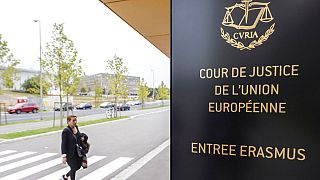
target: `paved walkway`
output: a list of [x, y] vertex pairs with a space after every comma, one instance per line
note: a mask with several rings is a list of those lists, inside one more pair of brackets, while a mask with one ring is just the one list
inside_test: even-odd
[[135, 173], [126, 180], [151, 180], [149, 179], [156, 180], [169, 180], [170, 178], [170, 148], [168, 147], [162, 151], [155, 157], [151, 160]]

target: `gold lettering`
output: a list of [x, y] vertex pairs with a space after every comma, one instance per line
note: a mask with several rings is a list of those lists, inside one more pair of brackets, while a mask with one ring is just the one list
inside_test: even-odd
[[286, 103], [279, 103], [279, 113], [286, 113], [285, 108]]
[[238, 33], [234, 33], [233, 36], [234, 39], [238, 39], [239, 38], [235, 35], [238, 35]]
[[247, 152], [246, 148], [248, 147], [245, 145], [241, 145], [240, 148], [240, 156], [247, 157], [247, 154], [244, 154]]
[[257, 157], [262, 156], [264, 158], [265, 157], [263, 149], [264, 148], [260, 146], [257, 153]]
[[227, 150], [228, 145], [226, 144], [222, 144], [222, 151], [221, 149], [222, 155], [228, 155], [227, 151], [228, 149]]
[[228, 93], [229, 89], [229, 85], [215, 85], [215, 93], [214, 94], [218, 96], [218, 95], [222, 95], [226, 96], [229, 95], [229, 91]]
[[243, 39], [244, 35], [244, 33], [242, 32], [239, 33], [241, 39]]
[[[236, 156], [256, 158], [278, 159], [289, 160], [293, 161], [294, 160], [302, 161], [306, 159], [306, 155], [305, 154], [306, 150], [301, 148], [290, 148], [286, 147], [282, 148], [272, 147], [268, 146], [264, 148], [263, 146], [244, 145], [240, 145], [239, 149], [236, 144], [227, 144], [205, 143], [200, 143], [192, 142], [191, 145], [191, 153], [194, 154], [209, 154], [225, 156]], [[239, 155], [237, 152], [237, 149], [239, 151]]]
[[298, 154], [302, 157], [299, 157], [296, 159], [302, 161], [306, 159], [306, 157], [304, 153], [306, 150], [304, 149], [298, 149]]
[[208, 143], [207, 146], [208, 146], [207, 150], [208, 148], [208, 153], [211, 154], [211, 152], [212, 144]]
[[192, 143], [191, 150], [192, 153], [197, 153], [197, 149], [196, 151], [197, 148], [196, 145], [198, 144], [196, 143]]
[[200, 78], [203, 79], [205, 78], [204, 73], [205, 69], [200, 69], [199, 74]]
[[[292, 149], [292, 153], [290, 148], [287, 148], [287, 159], [292, 160], [294, 160], [296, 157], [296, 149], [294, 148]], [[290, 156], [291, 153], [291, 158]]]
[[226, 77], [227, 79], [228, 75], [228, 69], [226, 68], [222, 68], [222, 77]]
[[270, 77], [272, 75], [272, 71], [270, 70], [271, 68], [271, 66], [266, 66], [265, 70], [266, 72], [265, 76]]
[[266, 151], [269, 155], [267, 155], [264, 157], [271, 159], [269, 158], [273, 158], [273, 153], [270, 151], [274, 149], [272, 147], [268, 147], [267, 146]]
[[215, 112], [214, 109], [215, 109], [214, 106], [215, 103], [211, 102], [209, 102], [209, 108], [208, 112]]
[[297, 76], [299, 75], [298, 70], [299, 65], [275, 65], [271, 66], [256, 66], [252, 67], [251, 72], [249, 75], [249, 77], [268, 77], [272, 76], [276, 77], [277, 76], [279, 77], [284, 76], [288, 77], [289, 76]]
[[249, 32], [245, 32], [245, 39], [249, 39], [250, 38], [249, 34], [250, 36]]
[[280, 152], [277, 147], [276, 149], [275, 147], [275, 158], [282, 157], [282, 159], [285, 159], [285, 148], [282, 148]]
[[[200, 142], [198, 145], [199, 147], [198, 149], [198, 153], [201, 153], [205, 154], [206, 152], [206, 145], [204, 142], [203, 146]], [[202, 151], [203, 152], [201, 152], [201, 151]]]
[[213, 74], [212, 69], [207, 69], [206, 72], [206, 77], [208, 78], [212, 78], [213, 76]]
[[249, 146], [248, 149], [248, 155], [250, 158], [252, 153], [253, 157], [256, 157], [255, 151], [256, 153], [256, 147], [254, 146]]
[[[235, 92], [235, 85], [232, 85], [232, 95], [236, 95], [234, 96], [239, 95], [238, 92]], [[240, 86], [240, 85], [239, 84], [239, 86]]]
[[229, 108], [230, 104], [229, 103], [225, 103], [223, 111], [226, 112], [230, 112]]
[[236, 156], [236, 152], [235, 154], [236, 148], [235, 150], [236, 146], [237, 145], [230, 145], [229, 151], [229, 155], [232, 156]]
[[290, 65], [285, 65], [283, 68], [283, 75], [286, 76], [290, 76], [290, 72], [286, 72], [286, 70], [290, 68]]
[[298, 76], [299, 75], [298, 71], [299, 65], [292, 65], [292, 73], [291, 71], [292, 76]]
[[213, 154], [216, 154], [216, 151], [219, 156], [220, 154], [220, 145], [218, 144], [214, 144], [213, 150]]

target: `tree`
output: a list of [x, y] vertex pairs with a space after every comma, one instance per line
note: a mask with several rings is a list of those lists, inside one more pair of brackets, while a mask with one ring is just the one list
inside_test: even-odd
[[146, 97], [151, 98], [153, 98], [153, 89], [155, 91], [154, 94], [155, 97], [159, 96], [158, 95], [158, 88], [154, 88], [154, 89], [149, 87], [148, 90], [148, 96]]
[[166, 86], [162, 80], [160, 87], [159, 85], [158, 90], [158, 99], [162, 100], [162, 107], [163, 105], [164, 107], [164, 102], [163, 100], [165, 100], [169, 98], [169, 90]]
[[1, 73], [1, 78], [3, 82], [2, 82], [4, 87], [9, 88], [13, 88], [14, 84], [14, 80], [17, 80], [16, 75], [15, 77], [16, 72], [16, 68], [15, 70], [14, 66], [9, 66], [5, 68]]
[[[107, 62], [107, 69], [108, 69], [114, 74], [110, 76], [109, 75], [110, 81], [110, 89], [111, 95], [114, 95], [115, 99], [115, 104], [117, 104], [118, 100], [119, 97], [123, 96], [123, 95], [126, 91], [125, 89], [127, 88], [125, 84], [123, 83], [125, 82], [128, 70], [128, 69], [124, 64], [123, 59], [115, 55], [113, 59], [108, 59]], [[117, 117], [117, 110], [115, 110], [115, 115], [113, 116]]]
[[120, 95], [123, 101], [123, 104], [125, 104], [127, 100], [129, 93], [128, 87], [126, 86], [127, 82], [127, 79], [124, 79], [124, 85], [120, 90]]
[[[33, 94], [40, 94], [40, 76], [38, 75], [39, 76], [35, 76], [31, 78], [30, 78], [23, 83], [22, 86], [25, 90], [27, 92]], [[51, 86], [51, 84], [46, 81], [43, 80], [42, 82], [43, 94], [48, 94], [48, 92]], [[43, 78], [44, 80], [44, 77]]]
[[4, 41], [2, 40], [2, 36], [0, 33], [0, 60], [2, 61], [7, 55], [10, 51], [10, 49], [6, 46], [8, 46], [6, 41]]
[[94, 80], [94, 85], [95, 93], [94, 97], [95, 101], [95, 105], [97, 108], [97, 99], [101, 97], [102, 97], [102, 87], [99, 85], [98, 84], [97, 80]]
[[[62, 109], [62, 99], [63, 93], [67, 95], [67, 105], [68, 103], [68, 95], [74, 93], [77, 89], [80, 80], [79, 80], [83, 73], [81, 65], [82, 60], [78, 58], [78, 52], [74, 46], [73, 41], [69, 39], [66, 35], [63, 30], [64, 30], [63, 24], [54, 24], [51, 39], [51, 41], [47, 43], [46, 47], [46, 51], [44, 53], [45, 58], [42, 62], [43, 69], [45, 70], [51, 79], [54, 84], [54, 86], [58, 88], [59, 92], [60, 109]], [[60, 111], [60, 126], [62, 126], [62, 111]]]
[[7, 42], [2, 40], [2, 36], [0, 33], [0, 67], [2, 67], [5, 69], [1, 72], [0, 73], [0, 79], [2, 79], [3, 86], [7, 88], [13, 88], [14, 82], [14, 80], [18, 80], [17, 76], [16, 75], [16, 71], [15, 67], [20, 63], [20, 60], [14, 58], [13, 54], [11, 52], [10, 54], [10, 49], [8, 48], [8, 44]]
[[127, 100], [128, 96], [129, 93], [128, 88], [127, 86], [124, 86], [122, 90], [121, 88], [121, 96], [123, 100], [124, 105], [125, 104]]
[[142, 108], [144, 108], [144, 103], [148, 95], [148, 88], [145, 82], [144, 81], [143, 77], [142, 80], [139, 82], [138, 87], [138, 96], [141, 101], [142, 105]]
[[87, 84], [83, 83], [80, 91], [81, 93], [85, 93], [86, 91], [86, 85]]

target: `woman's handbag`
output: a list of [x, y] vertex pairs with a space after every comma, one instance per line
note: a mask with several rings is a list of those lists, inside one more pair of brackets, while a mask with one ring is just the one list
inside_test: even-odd
[[66, 128], [69, 130], [76, 140], [76, 153], [79, 158], [82, 158], [83, 156], [82, 152], [82, 148], [83, 147], [79, 146], [77, 138], [69, 128]]
[[79, 143], [76, 143], [76, 150], [78, 157], [82, 158], [83, 156], [82, 152], [81, 151], [82, 148], [80, 148], [82, 147], [77, 144]]

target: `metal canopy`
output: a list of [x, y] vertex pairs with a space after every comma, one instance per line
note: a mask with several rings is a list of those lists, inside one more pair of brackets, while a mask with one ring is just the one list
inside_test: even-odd
[[104, 5], [110, 9], [145, 38], [162, 52], [168, 57], [170, 57], [170, 0], [100, 0]]

